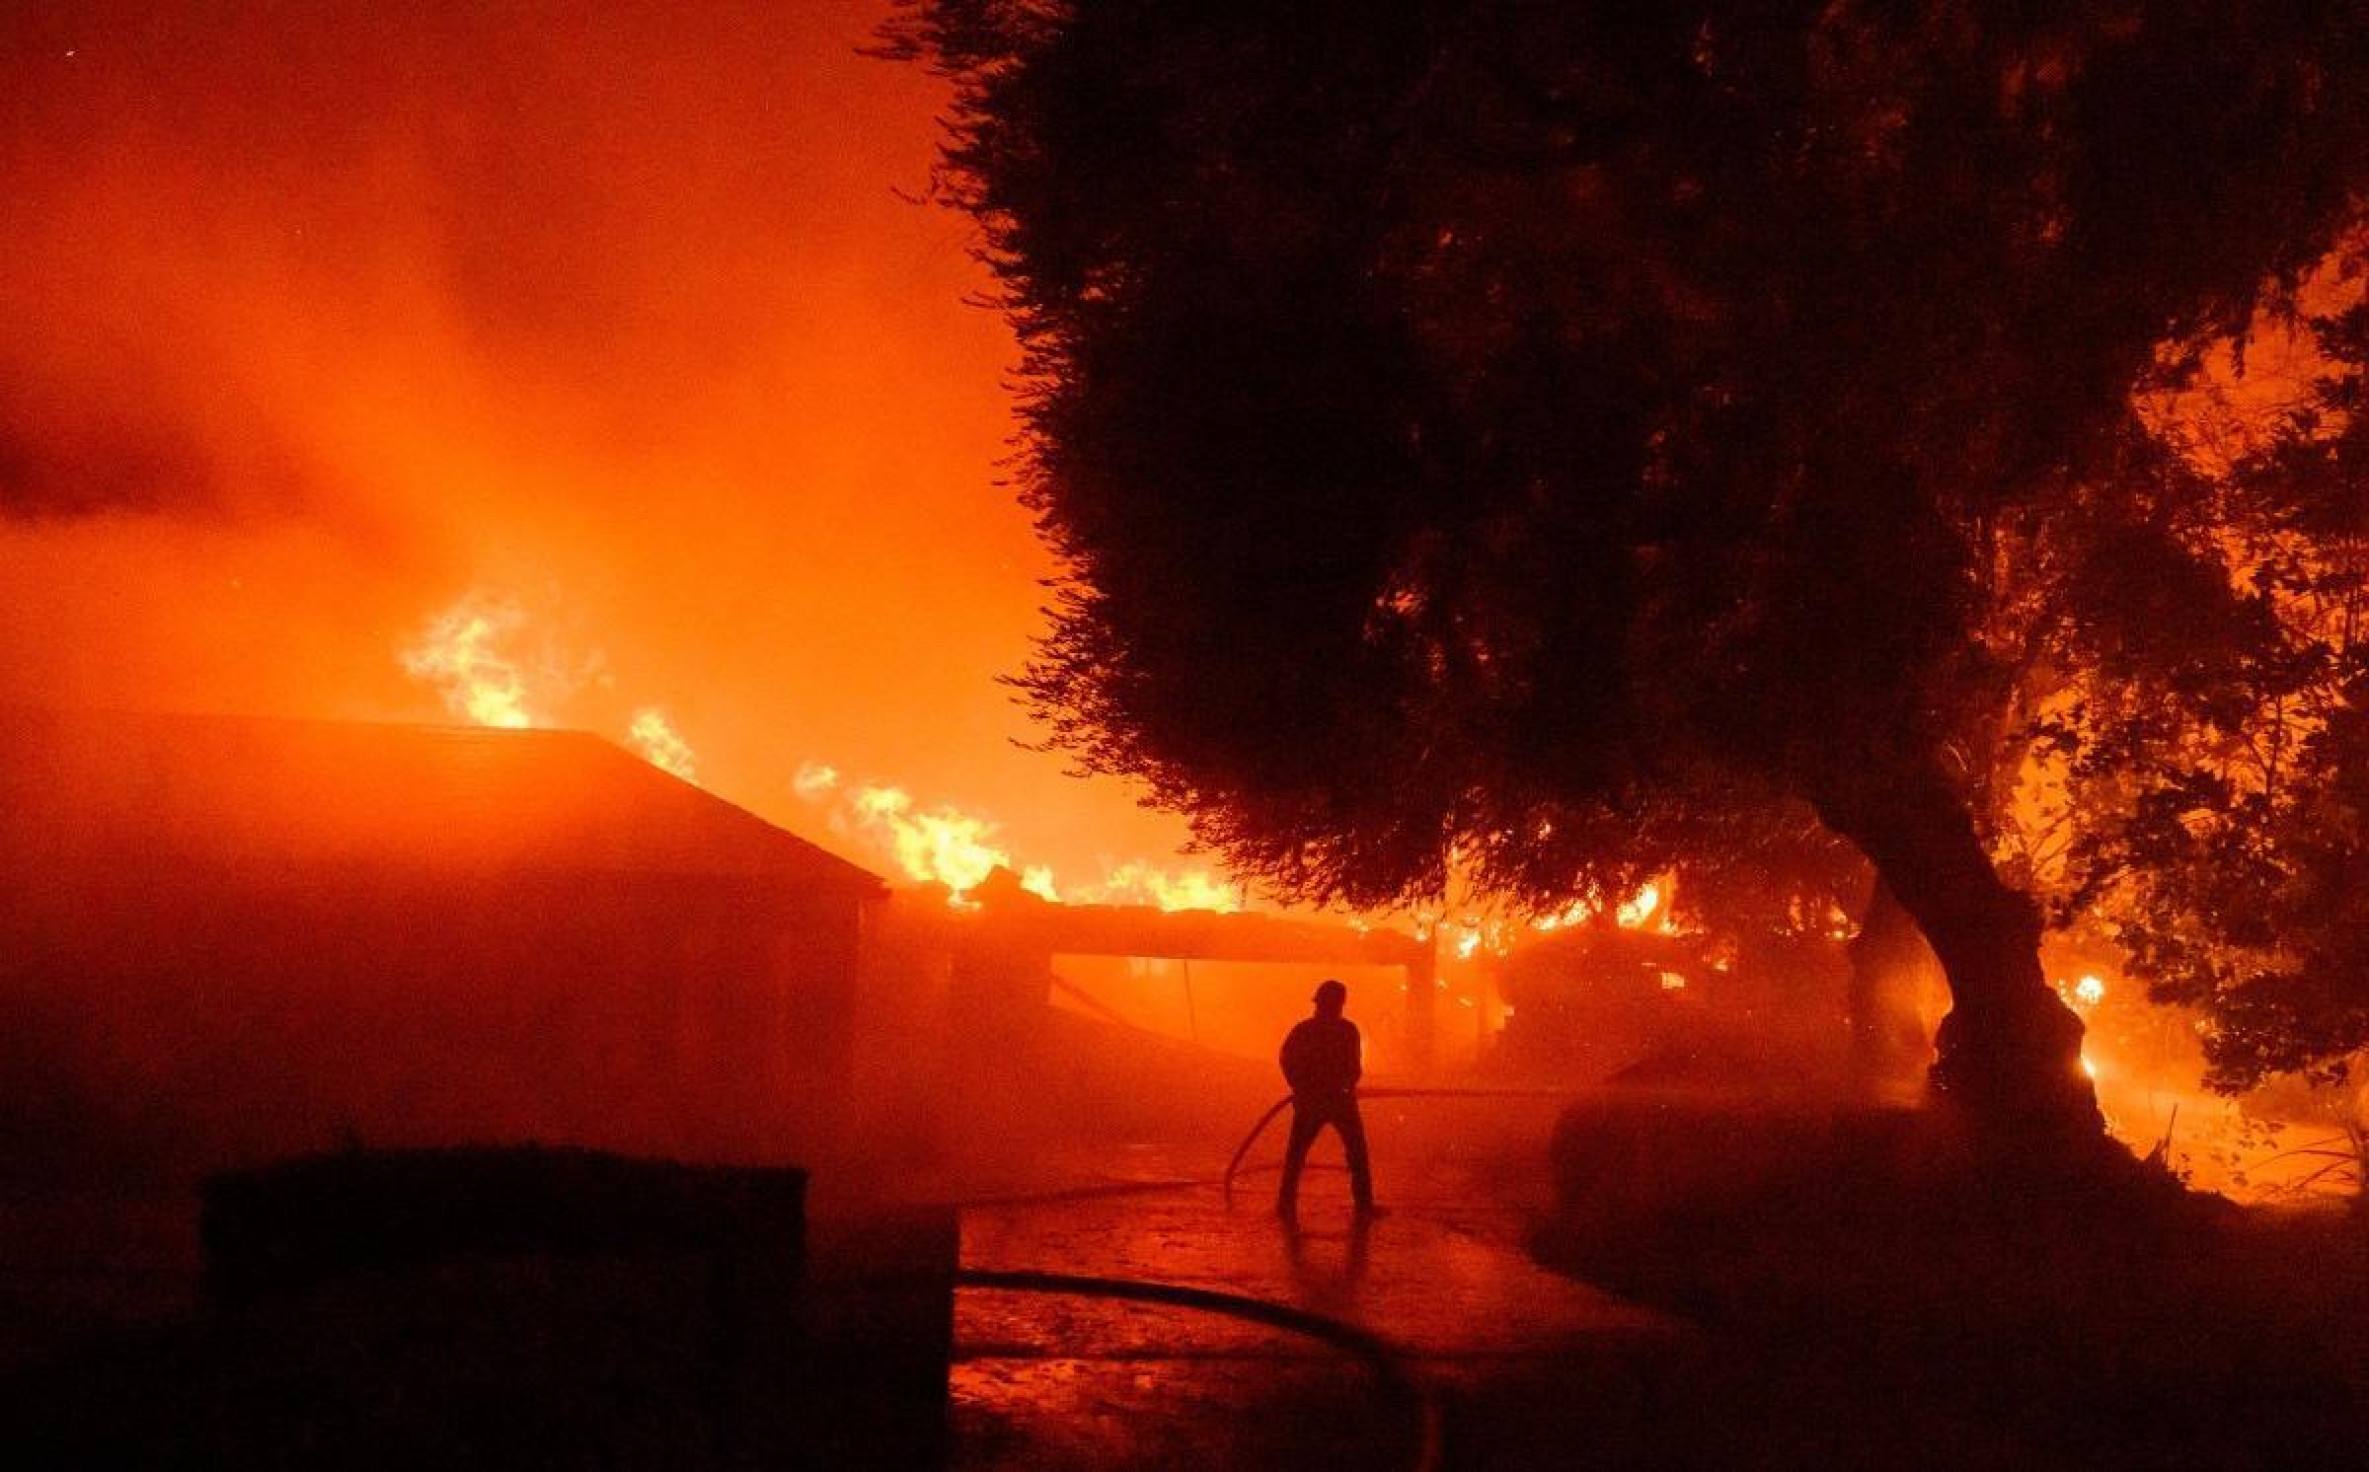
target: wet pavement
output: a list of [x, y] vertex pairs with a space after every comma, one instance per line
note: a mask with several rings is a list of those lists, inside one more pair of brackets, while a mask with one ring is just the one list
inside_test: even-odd
[[1387, 1162], [1387, 1217], [1358, 1224], [1340, 1171], [1311, 1169], [1295, 1230], [1272, 1215], [1273, 1171], [1245, 1177], [1230, 1207], [1216, 1183], [1132, 1185], [1124, 1177], [1175, 1180], [1186, 1173], [1161, 1151], [1137, 1150], [1083, 1189], [965, 1208], [961, 1252], [966, 1271], [1026, 1270], [1211, 1289], [1317, 1314], [1378, 1337], [1390, 1350], [1386, 1370], [1319, 1339], [1212, 1311], [1073, 1295], [965, 1287], [957, 1296], [952, 1409], [956, 1467], [976, 1469], [1142, 1466], [1409, 1466], [1421, 1464], [1426, 1409], [1442, 1422], [1449, 1465], [1562, 1464], [1598, 1434], [1626, 1441], [1654, 1405], [1687, 1336], [1678, 1322], [1535, 1266], [1522, 1242], [1538, 1203], [1499, 1169], [1469, 1161]]

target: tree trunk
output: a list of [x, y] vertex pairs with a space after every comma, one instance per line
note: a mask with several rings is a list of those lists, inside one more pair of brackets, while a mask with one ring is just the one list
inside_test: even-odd
[[1915, 922], [1879, 876], [1862, 917], [1858, 934], [1849, 944], [1848, 1016], [1852, 1083], [1865, 1098], [1892, 1103], [1914, 1093], [1931, 1060], [1932, 1051], [1922, 1025], [1917, 999], [1926, 979], [1940, 980], [1940, 965]]
[[1928, 1087], [1938, 1101], [1952, 1106], [1993, 1143], [2072, 1154], [2103, 1139], [2103, 1122], [2080, 1060], [2082, 1025], [2046, 985], [2039, 962], [2040, 914], [2031, 898], [2003, 884], [1976, 833], [1967, 807], [1938, 769], [1926, 766], [1872, 774], [1816, 801], [1822, 820], [1860, 848], [1931, 946], [1948, 980], [1953, 1008], [1940, 1026]]

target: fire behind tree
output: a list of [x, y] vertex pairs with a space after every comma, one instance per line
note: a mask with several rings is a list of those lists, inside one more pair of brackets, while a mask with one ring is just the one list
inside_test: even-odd
[[2097, 1128], [2075, 1020], [2042, 982], [2038, 908], [1996, 868], [1958, 738], [1999, 718], [2002, 673], [1978, 636], [1998, 612], [1985, 528], [2078, 506], [2175, 567], [2195, 560], [2131, 503], [2080, 495], [2158, 456], [2133, 396], [2191, 368], [2201, 344], [2239, 331], [2328, 248], [2356, 198], [2369, 65], [2359, 5], [1612, 7], [1026, 5], [940, 0], [910, 10], [889, 40], [955, 81], [947, 195], [977, 216], [1028, 355], [1026, 493], [1067, 566], [1056, 625], [1027, 681], [1057, 738], [1096, 769], [1137, 775], [1237, 864], [1299, 894], [1373, 902], [1437, 892], [1457, 870], [1545, 904], [1632, 867], [1740, 841], [1791, 801], [1860, 848], [1941, 958], [1954, 997], [1934, 1080], [1992, 1125], [2077, 1141]]
[[[979, 578], [949, 575], [919, 554], [935, 542], [959, 543], [1008, 573], [1011, 551], [967, 518], [1000, 497], [971, 496], [951, 526], [957, 496], [924, 497], [885, 517], [882, 487], [949, 477], [948, 465], [979, 468], [1003, 430], [993, 391], [1002, 335], [954, 304], [969, 277], [921, 268], [902, 228], [930, 218], [884, 197], [884, 183], [917, 178], [934, 92], [920, 77], [856, 60], [862, 6], [800, 8], [798, 26], [759, 4], [707, 7], [693, 24], [662, 4], [605, 6], [561, 41], [542, 30], [543, 0], [468, 10], [313, 7], [254, 28], [220, 28], [204, 6], [128, 21], [137, 6], [25, 7], [8, 32], [9, 184], [28, 202], [10, 216], [13, 267], [0, 280], [21, 311], [0, 406], [0, 557], [27, 595], [14, 608], [0, 675], [12, 695], [289, 712], [424, 717], [435, 708], [392, 657], [494, 561], [521, 575], [538, 629], [552, 601], [606, 645], [612, 668], [583, 681], [578, 704], [547, 703], [543, 691], [510, 686], [497, 625], [480, 628], [444, 672], [487, 676], [454, 709], [474, 720], [591, 725], [881, 869], [943, 880], [954, 893], [1002, 859], [1066, 897], [1097, 898], [1097, 885], [1195, 909], [1232, 898], [1218, 877], [1090, 867], [1097, 852], [1156, 853], [1103, 830], [1040, 835], [1064, 783], [1022, 783], [1002, 743], [974, 738], [988, 673], [1021, 641], [1015, 620], [986, 606]], [[1979, 832], [2015, 886], [2110, 912], [2126, 941], [2208, 935], [2210, 944], [2153, 948], [2144, 979], [2198, 1007], [2241, 1071], [2343, 1055], [2320, 1047], [2359, 1035], [2343, 909], [2324, 897], [2345, 894], [2341, 739], [2300, 739], [2340, 706], [2345, 662], [2217, 656], [2217, 669], [2251, 679], [2196, 681], [2196, 648], [2233, 632], [2227, 608], [2194, 593], [2270, 570], [2343, 574], [2326, 558], [2296, 561], [2286, 516], [2313, 455], [2313, 436], [2278, 463], [2208, 488], [2120, 441], [2140, 473], [2087, 476], [2078, 495], [2026, 493], [1967, 525], [1955, 552], [1994, 575], [1975, 580], [1982, 645], [1963, 659], [1983, 679], [1943, 747]], [[1508, 255], [1559, 178], [1578, 199], [1570, 218], [1593, 229], [1615, 197], [1649, 202], [1650, 160], [1578, 128], [1603, 75], [1556, 81], [1554, 45], [1518, 46], [1420, 12], [1410, 33], [1393, 16], [1342, 22], [1381, 28], [1359, 44], [1422, 48], [1443, 57], [1402, 155], [1444, 161], [1419, 198], [1457, 232], [1427, 245], [1410, 225], [1386, 281], [1427, 280], [1425, 331], [1434, 336], [1510, 259], [1541, 269], [1580, 245], [1576, 235], [1538, 238], [1527, 256]], [[1486, 653], [1507, 691], [1443, 725], [1446, 700], [1390, 706], [1387, 678], [1371, 689], [1377, 725], [1411, 710], [1453, 737], [1370, 790], [1432, 794], [1493, 737], [1488, 725], [1555, 702], [1522, 694], [1528, 674], [1589, 633], [1522, 656], [1476, 615], [1499, 574], [1551, 560], [1491, 488], [1505, 475], [1465, 477], [1478, 490], [1465, 520], [1412, 556], [1415, 580], [1393, 585], [1377, 630], [1396, 631], [1409, 659], [1437, 649], [1454, 694]], [[1912, 16], [1891, 23], [1902, 98], [1947, 94], [1942, 72], [1968, 57], [1995, 55], [2000, 93], [1969, 104], [1967, 127], [2013, 142], [2012, 111], [2034, 127], [2078, 105], [2112, 122], [2091, 144], [2059, 139], [2079, 203], [2111, 181], [2080, 157], [2132, 166], [2120, 175], [2135, 199], [2180, 138], [2122, 142], [2186, 104], [2187, 82], [2134, 111], [2087, 90], [2085, 48], [2137, 67], [2149, 53], [2129, 36], [2084, 39], [2084, 11], [2045, 36], [2003, 32], [1937, 38]], [[1709, 854], [1763, 865], [1808, 809], [1761, 809], [1765, 783], [1728, 809], [1690, 788], [1688, 805], [1653, 804], [1629, 790], [1592, 824], [1591, 809], [1546, 818], [1517, 843], [1466, 842], [1460, 855], [1499, 871], [1525, 859], [1542, 875], [1540, 909], [1561, 914], [1572, 872], [1583, 892], [1618, 896], [1673, 854], [1689, 861], [1688, 897], [1705, 893], [1695, 871]], [[1904, 111], [1895, 125], [1838, 104], [1795, 174], [1808, 196], [1851, 182], [1844, 142], [1878, 191], [1892, 175], [1972, 156]], [[2012, 809], [2022, 725], [2071, 742], [2086, 837], [2078, 873], [2021, 850]], [[1640, 107], [1738, 89], [1726, 105], [1768, 111], [1770, 57], [1793, 43], [1770, 28], [1740, 30], [1717, 13]], [[2317, 11], [2283, 11], [2284, 37], [2261, 31], [2261, 16], [2151, 13], [2164, 51], [2215, 38], [2261, 55], [2270, 88]], [[1321, 161], [1300, 193], [1243, 201], [1197, 182], [1178, 207], [1208, 210], [1207, 229], [1179, 233], [1180, 248], [1275, 198], [1267, 227], [1299, 231], [1332, 197]], [[1541, 113], [1440, 111], [1439, 102], [1491, 97], [1474, 67], [1518, 50], [1525, 66], [1501, 71], [1506, 95], [1542, 78]], [[1704, 534], [1634, 543], [1685, 576], [1654, 574], [1663, 593], [1709, 580], [1724, 566]], [[1662, 649], [1578, 644], [1575, 680], [1611, 670], [1620, 699], [1649, 680]], [[1520, 366], [1505, 327], [1516, 309], [1478, 315], [1452, 362]], [[1875, 64], [1836, 42], [1876, 32], [1841, 13], [1806, 42], [1829, 70]], [[1689, 280], [1677, 236], [1623, 257], [1673, 290]], [[1534, 776], [1577, 739], [1550, 721], [1508, 755]], [[1529, 125], [1546, 152], [1455, 175], [1456, 152], [1519, 142]], [[1706, 498], [1673, 482], [1653, 497], [1607, 498], [1668, 520]], [[2052, 617], [2087, 596], [2074, 638], [2026, 642], [2033, 607]], [[1891, 238], [1904, 253], [1928, 243], [1943, 203], [1899, 214]], [[1651, 54], [1663, 22], [1608, 37], [1606, 69]], [[1922, 424], [1958, 401], [1928, 402], [1931, 375], [1899, 378], [1897, 401]], [[2297, 838], [2319, 848], [2310, 884], [2282, 884], [2279, 851]], [[1818, 530], [1816, 506], [1848, 497], [1737, 503]], [[1087, 195], [1135, 166], [1119, 157], [1065, 177]], [[2280, 720], [2234, 721], [2233, 709], [2308, 708], [2284, 748]], [[1868, 911], [1875, 939], [1898, 938], [1901, 915], [1884, 889]], [[945, 667], [946, 629], [1004, 630]], [[1650, 320], [1651, 302], [1605, 292], [1603, 321]], [[2321, 48], [2317, 83], [2338, 97], [2349, 66], [2341, 49]], [[1700, 643], [1754, 647], [1737, 619], [1706, 619]], [[1583, 559], [1615, 613], [1644, 596]], [[1477, 382], [1470, 416], [1507, 401], [1508, 373]], [[2095, 225], [2036, 218], [2099, 259]], [[1690, 186], [1733, 182], [1758, 165], [1741, 153]], [[1673, 741], [1667, 767], [1691, 778], [1702, 741]], [[1706, 310], [1751, 284], [1742, 273], [1689, 300]], [[2248, 776], [2223, 756], [2255, 745], [2277, 756]], [[2055, 368], [1984, 391], [2036, 397]], [[1281, 152], [1229, 180], [1286, 179]], [[1782, 250], [1762, 270], [1769, 279], [1814, 270]], [[1133, 25], [1124, 8], [1089, 6], [1082, 24]], [[1979, 336], [1972, 302], [1937, 342]], [[2238, 319], [2182, 321], [2177, 347]], [[1256, 47], [1225, 97], [1257, 89]], [[1092, 286], [1122, 304], [1140, 294], [1123, 276]], [[740, 160], [728, 169], [674, 170], [681, 157]], [[1698, 405], [1706, 432], [1748, 417]], [[1685, 135], [1713, 148], [1723, 135], [1708, 116]], [[2324, 515], [2308, 525], [2321, 551], [2339, 551]], [[1310, 99], [1345, 117], [1357, 98], [1331, 92]], [[2220, 537], [2235, 509], [2248, 518], [2242, 544]], [[1993, 162], [2009, 186], [2021, 177], [2012, 148]], [[823, 757], [848, 768], [836, 788], [820, 786]], [[1323, 607], [1334, 579], [1311, 578], [1309, 607]], [[1417, 488], [1450, 486], [1457, 454]], [[842, 487], [870, 519], [814, 489]], [[1856, 914], [1863, 882], [1836, 888]]]

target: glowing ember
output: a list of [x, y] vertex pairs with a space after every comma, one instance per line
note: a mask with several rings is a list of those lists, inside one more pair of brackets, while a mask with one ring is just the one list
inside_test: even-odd
[[480, 725], [523, 729], [534, 724], [526, 703], [525, 679], [517, 663], [497, 647], [520, 628], [526, 616], [514, 603], [484, 601], [472, 595], [433, 619], [417, 641], [397, 656], [407, 674], [438, 686], [447, 709]]
[[659, 709], [652, 707], [637, 712], [629, 728], [629, 736], [651, 764], [688, 783], [697, 785], [695, 755], [692, 749]]

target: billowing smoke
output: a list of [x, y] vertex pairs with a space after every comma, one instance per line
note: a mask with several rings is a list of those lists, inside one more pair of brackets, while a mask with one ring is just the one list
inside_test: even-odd
[[1027, 816], [1015, 839], [1048, 861], [1167, 851], [1177, 832], [1010, 744], [1025, 724], [992, 679], [1022, 659], [1047, 564], [993, 469], [1011, 430], [1001, 380], [1013, 350], [997, 317], [963, 304], [983, 284], [958, 218], [911, 202], [927, 183], [939, 97], [925, 76], [861, 57], [878, 3], [477, 0], [267, 6], [231, 0], [25, 0], [0, 23], [0, 547], [0, 700], [449, 720], [442, 687], [398, 663], [428, 621], [466, 601], [514, 607], [537, 635], [602, 663], [568, 703], [536, 718], [622, 737], [655, 708], [713, 789], [786, 820], [802, 816], [789, 782], [805, 754], [834, 752], [918, 786]]

